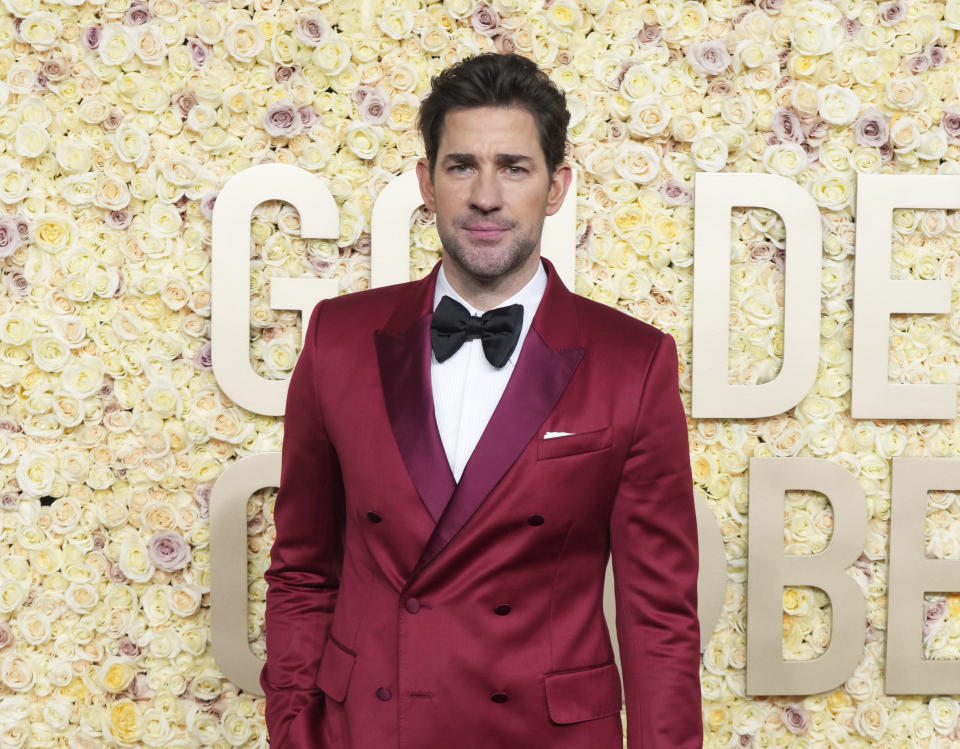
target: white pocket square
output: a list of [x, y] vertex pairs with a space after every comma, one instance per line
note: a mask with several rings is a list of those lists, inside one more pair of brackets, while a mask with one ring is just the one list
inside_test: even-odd
[[548, 431], [543, 435], [543, 439], [550, 439], [559, 437], [570, 436], [574, 434], [569, 432], [552, 431]]

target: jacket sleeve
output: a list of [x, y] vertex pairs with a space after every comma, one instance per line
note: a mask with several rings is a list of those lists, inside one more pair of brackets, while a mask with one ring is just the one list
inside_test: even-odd
[[326, 699], [315, 683], [323, 649], [327, 641], [338, 592], [343, 556], [344, 492], [337, 455], [327, 435], [319, 405], [319, 362], [323, 352], [317, 351], [322, 302], [318, 303], [310, 317], [305, 343], [290, 380], [285, 411], [280, 483], [274, 513], [276, 536], [271, 552], [271, 563], [264, 576], [268, 584], [265, 615], [267, 662], [259, 677], [266, 696], [266, 720], [272, 746], [287, 749], [315, 748]]
[[611, 518], [611, 543], [615, 585], [616, 622], [624, 681], [629, 749], [689, 749], [703, 746], [699, 672], [699, 628], [697, 608], [698, 547], [686, 421], [679, 394], [676, 346], [670, 335], [662, 335], [648, 366], [630, 448], [625, 462]]

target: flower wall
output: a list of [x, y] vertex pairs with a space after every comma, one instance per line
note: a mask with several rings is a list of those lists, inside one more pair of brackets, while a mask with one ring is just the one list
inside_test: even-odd
[[[270, 278], [305, 276], [339, 279], [342, 294], [369, 286], [370, 208], [381, 188], [422, 154], [414, 116], [432, 75], [462, 56], [481, 51], [515, 51], [536, 60], [569, 95], [569, 155], [579, 172], [576, 291], [657, 325], [678, 340], [683, 397], [690, 398], [694, 172], [768, 172], [796, 181], [820, 207], [824, 244], [820, 362], [816, 386], [796, 408], [771, 419], [689, 422], [694, 479], [721, 527], [732, 583], [702, 670], [706, 746], [948, 746], [960, 738], [955, 697], [886, 697], [882, 679], [892, 455], [955, 456], [960, 450], [959, 422], [857, 422], [850, 418], [854, 180], [858, 173], [960, 173], [960, 1], [652, 0], [379, 0], [176, 2], [2, 0], [0, 25], [0, 742], [5, 746], [265, 746], [263, 699], [238, 691], [210, 657], [208, 511], [211, 487], [226, 465], [247, 454], [280, 449], [283, 420], [243, 411], [219, 391], [210, 363], [210, 218], [217, 192], [233, 174], [267, 161], [294, 164], [326, 181], [341, 210], [338, 240], [301, 240], [297, 212], [281, 202], [262, 203], [251, 218], [250, 359], [264, 378], [288, 378], [300, 345], [300, 315], [269, 308]], [[869, 538], [852, 572], [869, 600], [863, 657], [852, 678], [832, 693], [801, 698], [749, 698], [744, 695], [747, 466], [750, 456], [814, 456], [840, 463], [856, 475], [869, 500]], [[761, 383], [777, 375], [782, 353], [784, 226], [771, 211], [736, 209], [731, 226], [730, 377], [737, 383]], [[960, 381], [960, 314], [893, 316], [889, 377], [897, 383]], [[960, 215], [941, 209], [894, 214], [895, 277], [958, 280]], [[790, 588], [783, 597], [783, 657], [802, 660], [822, 653], [829, 637], [829, 601], [816, 589]], [[254, 494], [248, 505], [251, 649], [263, 655], [263, 572], [269, 561], [273, 491]], [[814, 553], [827, 543], [834, 518], [823, 496], [798, 491], [784, 505], [784, 543], [792, 553]], [[960, 658], [960, 595], [928, 594], [922, 640], [928, 658]], [[928, 555], [960, 559], [960, 499], [952, 492], [931, 493], [927, 518]], [[423, 212], [411, 224], [411, 277], [423, 277], [439, 258], [440, 240]]]

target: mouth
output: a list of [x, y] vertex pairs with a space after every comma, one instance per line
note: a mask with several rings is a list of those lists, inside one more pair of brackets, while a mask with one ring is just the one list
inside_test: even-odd
[[499, 240], [509, 229], [509, 227], [497, 224], [487, 223], [478, 223], [465, 224], [463, 228], [472, 238], [480, 240]]

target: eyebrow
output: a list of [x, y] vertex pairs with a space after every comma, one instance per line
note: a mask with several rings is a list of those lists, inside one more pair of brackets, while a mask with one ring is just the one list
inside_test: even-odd
[[[523, 162], [532, 164], [534, 161], [531, 157], [523, 154], [516, 154], [502, 153], [495, 156], [496, 163], [501, 164], [515, 164]], [[476, 156], [471, 153], [457, 153], [448, 153], [443, 159], [444, 163], [450, 162], [455, 163], [468, 163], [476, 161]]]

